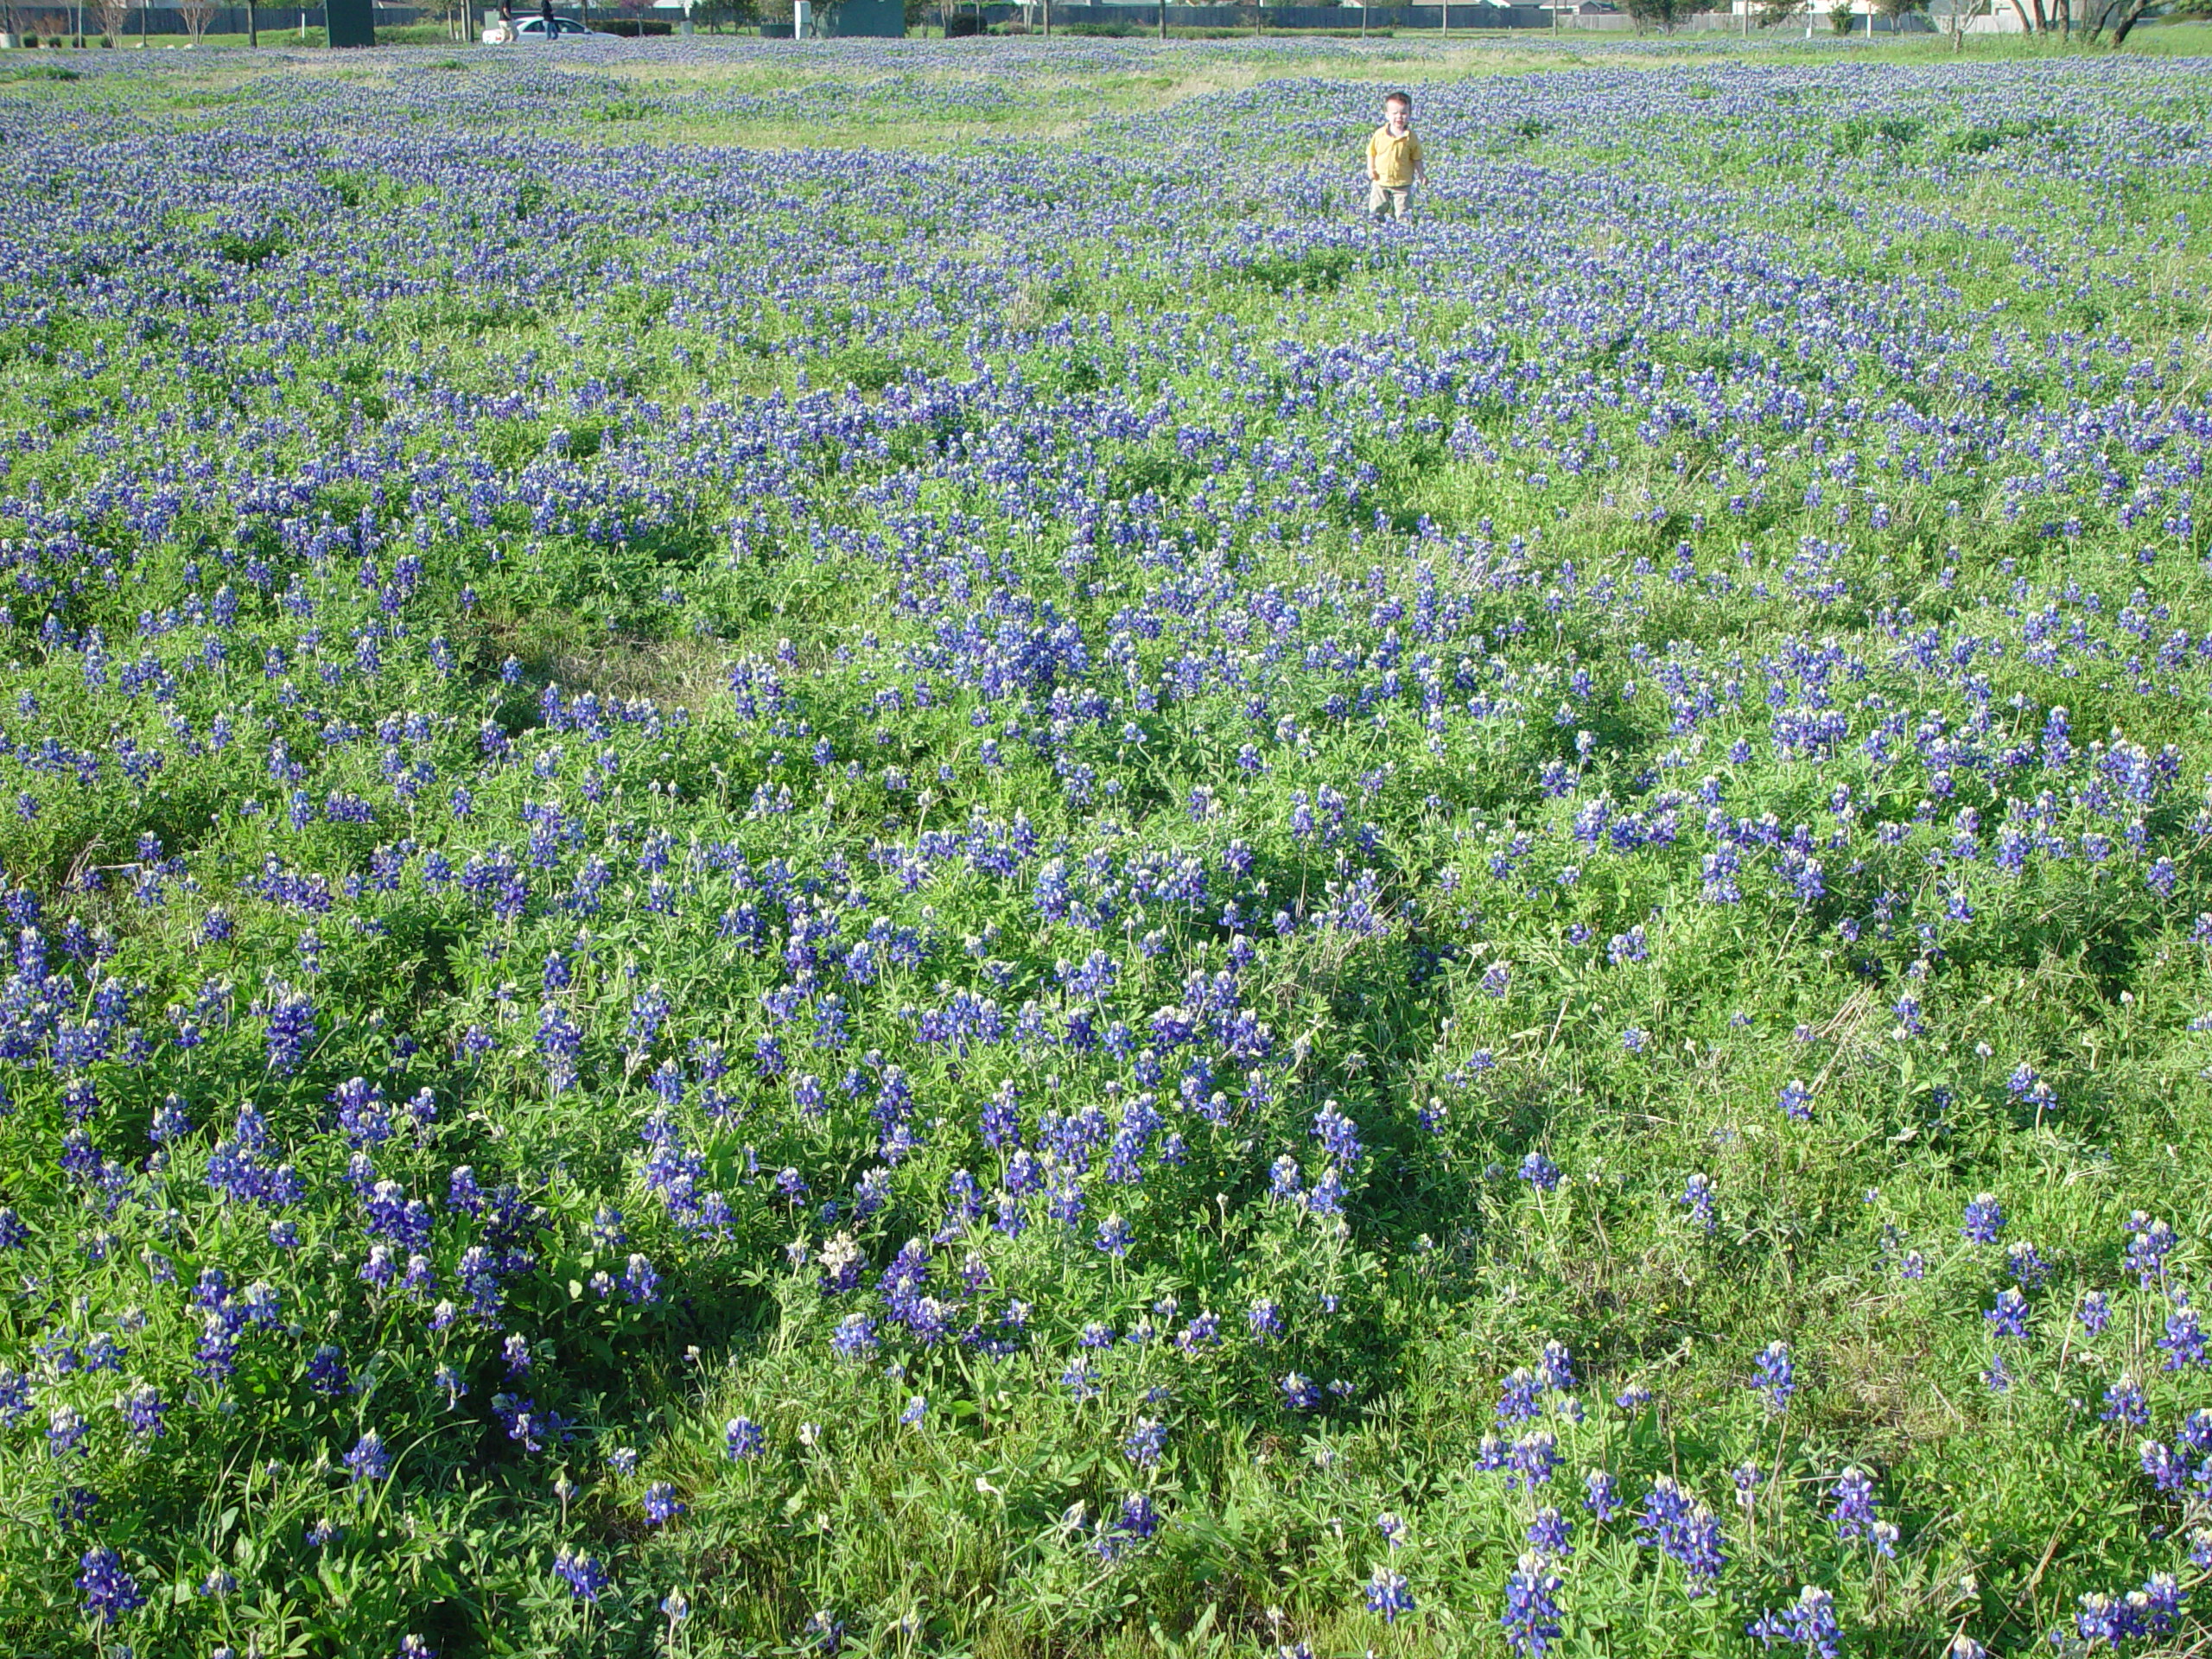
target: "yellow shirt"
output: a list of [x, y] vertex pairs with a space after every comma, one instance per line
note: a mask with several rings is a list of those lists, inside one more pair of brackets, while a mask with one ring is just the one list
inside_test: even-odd
[[1378, 128], [1367, 143], [1367, 162], [1371, 177], [1377, 182], [1388, 188], [1401, 188], [1410, 185], [1423, 158], [1421, 144], [1410, 128], [1401, 137], [1394, 137], [1387, 125]]

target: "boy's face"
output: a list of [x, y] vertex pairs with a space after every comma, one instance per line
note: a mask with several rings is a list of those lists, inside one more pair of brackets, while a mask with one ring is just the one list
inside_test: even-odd
[[1395, 133], [1403, 132], [1409, 123], [1409, 107], [1397, 99], [1386, 102], [1383, 110], [1386, 125]]

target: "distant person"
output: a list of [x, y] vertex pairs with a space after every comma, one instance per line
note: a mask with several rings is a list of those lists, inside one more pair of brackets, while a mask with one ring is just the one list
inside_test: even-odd
[[1427, 181], [1421, 143], [1410, 127], [1411, 101], [1408, 92], [1393, 90], [1383, 99], [1383, 124], [1370, 136], [1366, 150], [1366, 171], [1370, 185], [1367, 207], [1374, 219], [1405, 219], [1411, 209], [1413, 185]]

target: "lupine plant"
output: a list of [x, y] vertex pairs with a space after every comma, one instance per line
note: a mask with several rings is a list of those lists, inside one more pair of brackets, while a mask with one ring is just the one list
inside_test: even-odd
[[[2177, 57], [1921, 61], [1669, 45], [1507, 77], [1415, 47], [691, 41], [181, 72], [135, 53], [0, 88], [11, 156], [0, 234], [0, 1641], [20, 1654], [1159, 1653], [1814, 1656], [2194, 1651], [2212, 1551], [2212, 1350], [2202, 1325], [2212, 1048], [2212, 603], [2204, 505], [2212, 77]], [[1409, 225], [1363, 223], [1349, 166], [1385, 74], [1410, 79], [1436, 181]], [[1217, 89], [1184, 108], [1138, 96], [1160, 70]], [[782, 120], [776, 152], [697, 143]]]

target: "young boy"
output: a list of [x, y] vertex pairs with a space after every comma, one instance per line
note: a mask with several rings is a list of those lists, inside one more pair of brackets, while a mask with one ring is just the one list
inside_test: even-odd
[[1384, 124], [1371, 135], [1366, 149], [1366, 169], [1370, 183], [1367, 210], [1379, 221], [1387, 215], [1400, 220], [1410, 212], [1412, 188], [1416, 180], [1427, 182], [1421, 145], [1410, 129], [1411, 99], [1404, 91], [1392, 91], [1383, 99]]

